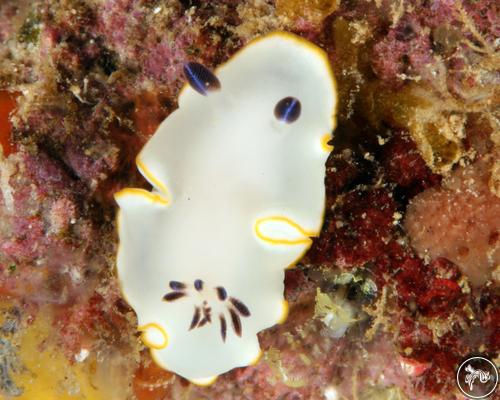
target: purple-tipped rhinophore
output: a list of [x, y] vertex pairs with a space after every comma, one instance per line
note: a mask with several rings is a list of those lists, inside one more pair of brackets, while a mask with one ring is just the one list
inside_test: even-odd
[[216, 76], [207, 68], [199, 63], [193, 62], [189, 62], [184, 65], [184, 74], [190, 86], [199, 93], [205, 96], [211, 91], [219, 89], [221, 88], [220, 82]]
[[274, 114], [277, 119], [284, 122], [288, 123], [292, 123], [296, 121], [299, 117], [301, 112], [301, 105], [300, 101], [296, 98], [292, 97], [285, 97], [277, 103], [274, 110]]

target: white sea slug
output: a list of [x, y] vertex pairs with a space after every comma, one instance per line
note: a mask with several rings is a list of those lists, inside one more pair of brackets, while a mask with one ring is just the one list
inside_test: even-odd
[[325, 204], [324, 182], [325, 164], [329, 149], [326, 145], [335, 126], [336, 92], [335, 83], [327, 57], [323, 51], [307, 41], [290, 34], [278, 32], [253, 41], [212, 74], [199, 64], [189, 62], [184, 69], [189, 82], [178, 97], [179, 108], [163, 122], [137, 158], [138, 169], [153, 187], [151, 192], [140, 189], [125, 189], [115, 195], [120, 208], [118, 219], [120, 244], [116, 266], [124, 295], [137, 314], [143, 342], [149, 347], [156, 363], [198, 384], [212, 383], [218, 375], [235, 368], [256, 363], [261, 353], [256, 333], [286, 319], [288, 307], [283, 295], [284, 270], [301, 257], [321, 228]]

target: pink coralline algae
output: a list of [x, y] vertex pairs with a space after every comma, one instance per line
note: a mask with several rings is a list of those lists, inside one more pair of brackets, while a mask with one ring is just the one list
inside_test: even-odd
[[471, 17], [474, 23], [483, 34], [485, 34], [488, 39], [493, 40], [500, 37], [500, 7], [497, 1], [493, 0], [485, 0], [479, 1], [469, 0], [463, 2], [464, 8]]
[[432, 54], [431, 41], [428, 30], [423, 28], [421, 24], [415, 18], [404, 18], [396, 27], [391, 29], [387, 35], [373, 47], [372, 62], [373, 70], [381, 80], [394, 84], [418, 74], [428, 65], [433, 62]]
[[130, 311], [127, 305], [122, 299], [118, 287], [110, 287], [104, 295], [95, 292], [86, 298], [82, 297], [82, 301], [77, 304], [69, 304], [58, 308], [56, 317], [53, 324], [59, 333], [58, 340], [64, 353], [71, 359], [83, 348], [94, 349], [100, 340], [111, 342], [116, 344], [123, 343], [129, 339], [123, 333], [129, 328], [128, 324], [127, 315]]
[[11, 1], [5, 1], [0, 6], [0, 14], [4, 17], [0, 21], [0, 42], [6, 41], [12, 37], [14, 30], [12, 22], [12, 18], [16, 15], [17, 9], [15, 2]]
[[[87, 211], [79, 206], [79, 198], [82, 192], [82, 186], [72, 180], [60, 166], [41, 152], [35, 156], [25, 153], [18, 153], [7, 162], [13, 172], [8, 181], [3, 187], [3, 196], [0, 196], [2, 208], [2, 229], [0, 233], [0, 266], [5, 273], [1, 291], [18, 296], [32, 302], [48, 302], [63, 303], [69, 301], [86, 289], [82, 285], [84, 278], [90, 278], [103, 264], [104, 260], [88, 256], [94, 251], [93, 237], [98, 230], [85, 215]], [[8, 198], [12, 192], [12, 201]]]
[[[157, 6], [152, 14], [140, 1], [132, 0], [109, 1], [105, 2], [104, 6], [98, 9], [96, 17], [99, 31], [106, 39], [108, 47], [117, 53], [123, 64], [142, 71], [142, 78], [151, 79], [161, 85], [179, 85], [182, 74], [182, 67], [185, 62], [195, 59], [210, 65], [216, 48], [210, 41], [210, 36], [199, 27], [191, 23], [192, 16], [185, 16], [180, 2], [177, 6]], [[156, 23], [168, 30], [167, 34], [158, 27]]]
[[499, 222], [500, 218], [500, 199], [490, 191], [488, 184], [491, 174], [491, 160], [483, 159], [468, 167], [461, 168], [455, 172], [444, 188], [430, 189], [416, 196], [412, 201], [406, 217], [405, 224], [412, 244], [421, 256], [440, 257], [445, 257], [458, 265], [463, 273], [467, 275], [471, 283], [477, 286], [484, 284], [490, 278], [494, 268], [498, 266], [500, 262]]

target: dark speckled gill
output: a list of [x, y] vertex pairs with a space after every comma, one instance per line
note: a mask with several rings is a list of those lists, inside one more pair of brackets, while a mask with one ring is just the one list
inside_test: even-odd
[[222, 313], [219, 317], [220, 321], [220, 331], [223, 342], [225, 342], [227, 334], [227, 325], [225, 317]]
[[194, 282], [194, 286], [197, 291], [201, 291], [203, 289], [203, 285], [204, 285], [203, 281], [199, 279], [196, 279]]
[[222, 301], [226, 300], [227, 296], [227, 292], [224, 287], [217, 287], [216, 289], [219, 300]]
[[176, 292], [167, 293], [167, 294], [163, 296], [163, 300], [169, 302], [171, 302], [179, 299], [187, 295], [183, 292], [175, 291]]
[[186, 285], [184, 283], [176, 281], [170, 281], [169, 285], [171, 289], [172, 289], [176, 291], [181, 290], [186, 288]]

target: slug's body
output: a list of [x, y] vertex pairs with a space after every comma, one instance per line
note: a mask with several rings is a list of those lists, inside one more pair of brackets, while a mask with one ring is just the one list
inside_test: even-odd
[[310, 237], [319, 234], [324, 208], [324, 165], [328, 154], [323, 143], [334, 128], [335, 86], [328, 62], [322, 51], [305, 41], [288, 34], [276, 33], [251, 43], [217, 71], [218, 89], [203, 97], [203, 86], [185, 87], [179, 98], [179, 109], [168, 117], [142, 151], [137, 160], [140, 171], [153, 186], [153, 192], [127, 188], [115, 195], [120, 206], [119, 223], [120, 246], [117, 267], [124, 294], [137, 314], [144, 341], [151, 349], [157, 364], [197, 383], [209, 383], [218, 375], [235, 367], [249, 365], [261, 355], [256, 333], [286, 318], [287, 306], [283, 298], [284, 269], [294, 263], [310, 245]]

